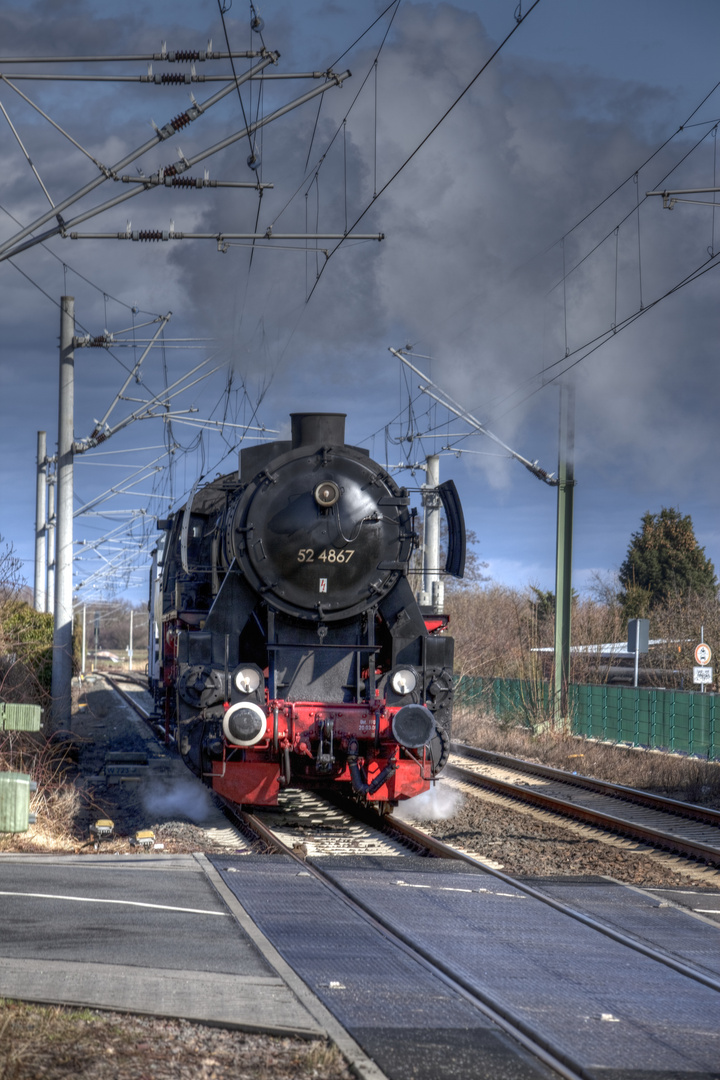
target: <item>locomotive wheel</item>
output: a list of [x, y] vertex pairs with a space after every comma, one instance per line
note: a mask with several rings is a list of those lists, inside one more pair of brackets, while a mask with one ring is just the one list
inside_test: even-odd
[[428, 744], [428, 749], [432, 764], [433, 776], [437, 776], [444, 768], [448, 760], [450, 753], [450, 737], [443, 727], [437, 724], [435, 734]]

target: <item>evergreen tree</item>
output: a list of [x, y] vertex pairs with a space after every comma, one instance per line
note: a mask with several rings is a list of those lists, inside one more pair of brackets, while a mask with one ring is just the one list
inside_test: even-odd
[[626, 558], [620, 569], [619, 580], [622, 587], [619, 595], [625, 619], [646, 616], [654, 609], [665, 604], [673, 597], [685, 598], [690, 595], [713, 598], [717, 595], [718, 583], [713, 565], [695, 539], [691, 517], [674, 508], [662, 508], [659, 514], [646, 513], [642, 519], [642, 528], [632, 535]]
[[[530, 600], [531, 611], [539, 626], [547, 624], [553, 624], [555, 617], [555, 592], [542, 590], [531, 584], [530, 589], [535, 598]], [[575, 599], [575, 594], [573, 589], [573, 602]]]

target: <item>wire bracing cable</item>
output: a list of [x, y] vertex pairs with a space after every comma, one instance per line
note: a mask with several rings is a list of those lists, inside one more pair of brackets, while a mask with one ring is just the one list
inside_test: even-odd
[[[475, 75], [409, 155], [377, 192], [354, 221], [349, 231], [352, 232], [366, 215], [380, 196], [386, 191], [429, 140], [466, 95], [509, 41], [529, 15], [539, 4], [541, 0], [534, 0], [526, 13], [518, 18], [514, 27], [499, 44]], [[344, 239], [339, 241], [329, 253], [314, 285], [307, 299], [309, 301], [329, 261], [343, 243]]]

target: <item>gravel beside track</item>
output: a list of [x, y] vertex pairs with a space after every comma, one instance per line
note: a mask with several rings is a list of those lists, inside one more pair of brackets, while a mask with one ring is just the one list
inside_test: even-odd
[[[705, 886], [716, 889], [720, 886], [720, 873], [691, 860], [686, 860], [590, 827], [560, 819], [557, 815], [516, 804], [505, 797], [442, 778], [437, 786], [437, 794], [428, 814], [401, 807], [395, 813], [449, 844], [467, 851], [512, 876], [527, 877], [605, 875], [631, 885], [660, 887]], [[444, 816], [439, 821], [434, 815], [441, 812]]]
[[[88, 828], [99, 818], [108, 818], [115, 823], [115, 837], [101, 844], [105, 853], [133, 850], [132, 839], [136, 831], [150, 829], [165, 852], [176, 854], [264, 849], [223, 818], [213, 797], [190, 773], [172, 747], [167, 747], [105, 681], [99, 678], [93, 682], [86, 680], [80, 689], [68, 738], [77, 766], [68, 768], [67, 779], [73, 782], [80, 797], [68, 846], [77, 853], [94, 852]], [[113, 781], [104, 774], [108, 753], [146, 754], [148, 766], [139, 770], [140, 778]], [[146, 710], [153, 709], [150, 695], [131, 683], [122, 683], [123, 689], [131, 690]]]

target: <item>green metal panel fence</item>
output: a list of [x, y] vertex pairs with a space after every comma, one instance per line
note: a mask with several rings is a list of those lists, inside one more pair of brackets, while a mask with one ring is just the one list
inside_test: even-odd
[[[573, 734], [606, 740], [715, 758], [720, 756], [720, 733], [718, 729], [718, 695], [620, 686], [574, 684], [568, 688]], [[515, 680], [485, 679], [462, 677], [456, 685], [456, 702], [462, 706], [481, 706], [501, 720], [514, 720], [533, 726], [549, 715], [549, 684]]]
[[530, 726], [550, 710], [549, 683], [516, 679], [493, 679], [473, 678], [464, 676], [458, 680], [455, 690], [455, 703], [461, 706], [478, 706], [493, 714], [499, 719], [523, 722]]

